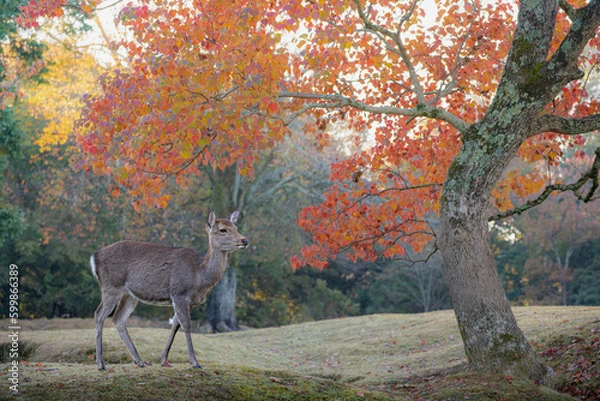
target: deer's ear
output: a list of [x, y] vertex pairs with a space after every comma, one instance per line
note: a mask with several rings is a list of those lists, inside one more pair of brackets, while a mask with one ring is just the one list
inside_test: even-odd
[[237, 224], [237, 220], [238, 222], [240, 212], [237, 210], [235, 210], [231, 215], [229, 218], [229, 219], [233, 224]]
[[212, 228], [215, 224], [216, 220], [216, 218], [215, 214], [211, 211], [210, 210], [208, 217], [206, 224], [206, 225], [208, 229]]

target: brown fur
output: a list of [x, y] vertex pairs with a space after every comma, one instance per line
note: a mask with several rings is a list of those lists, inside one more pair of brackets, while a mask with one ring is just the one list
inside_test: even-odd
[[107, 316], [114, 310], [113, 320], [121, 337], [137, 365], [143, 367], [144, 363], [141, 359], [127, 331], [126, 322], [138, 302], [161, 305], [173, 305], [175, 312], [171, 333], [161, 357], [161, 365], [168, 366], [168, 354], [175, 335], [181, 326], [185, 333], [188, 346], [189, 359], [194, 367], [200, 367], [196, 359], [191, 340], [191, 328], [190, 311], [193, 306], [203, 303], [213, 287], [221, 278], [227, 266], [227, 255], [235, 250], [245, 248], [249, 241], [239, 233], [235, 224], [239, 215], [236, 210], [228, 219], [216, 219], [211, 211], [205, 228], [209, 236], [209, 249], [205, 255], [194, 250], [134, 241], [119, 241], [96, 252], [91, 259], [92, 270], [101, 287], [102, 301], [95, 312], [96, 324], [96, 358], [99, 369], [104, 370], [105, 366], [102, 357], [102, 327]]

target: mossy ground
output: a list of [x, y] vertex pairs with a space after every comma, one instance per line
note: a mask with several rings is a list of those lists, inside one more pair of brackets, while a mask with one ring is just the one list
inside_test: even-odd
[[[105, 357], [108, 371], [98, 372], [94, 364], [94, 331], [92, 322], [78, 322], [75, 330], [55, 323], [51, 331], [43, 321], [44, 330], [36, 330], [33, 322], [22, 330], [19, 337], [34, 349], [27, 362], [20, 365], [19, 400], [171, 400], [389, 400], [561, 400], [578, 399], [534, 383], [499, 375], [469, 372], [452, 310], [416, 315], [377, 315], [340, 319], [275, 328], [252, 330], [221, 335], [194, 335], [194, 344], [203, 370], [192, 369], [188, 362], [184, 336], [178, 334], [170, 356], [174, 368], [163, 368], [158, 364], [168, 329], [142, 327], [132, 328], [130, 332], [142, 357], [155, 364], [144, 369], [136, 368], [111, 323], [105, 325]], [[576, 336], [582, 337], [581, 329], [594, 324], [600, 313], [599, 307], [537, 307], [533, 308], [515, 308], [515, 316], [526, 335], [542, 352]], [[566, 352], [547, 361], [558, 370], [560, 383], [572, 383]], [[10, 395], [7, 377], [8, 364], [0, 365], [0, 383], [6, 383], [0, 390], [0, 399]], [[590, 383], [577, 384], [580, 388], [594, 384], [592, 374]], [[592, 358], [593, 346], [588, 353]]]
[[176, 364], [171, 368], [166, 368], [156, 365], [143, 368], [138, 368], [131, 364], [115, 365], [102, 373], [92, 365], [43, 363], [29, 364], [22, 367], [22, 382], [17, 400], [61, 401], [68, 400], [104, 401], [113, 400], [125, 401], [130, 400], [246, 400], [250, 401], [275, 400], [390, 400], [388, 395], [329, 381], [324, 379], [306, 378], [289, 372], [269, 371], [209, 363], [200, 370], [191, 368], [188, 364]]

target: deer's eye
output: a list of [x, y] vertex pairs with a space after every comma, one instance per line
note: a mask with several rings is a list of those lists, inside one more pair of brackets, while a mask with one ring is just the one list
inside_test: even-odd
[[227, 233], [227, 229], [223, 228], [222, 227], [219, 231], [222, 233]]

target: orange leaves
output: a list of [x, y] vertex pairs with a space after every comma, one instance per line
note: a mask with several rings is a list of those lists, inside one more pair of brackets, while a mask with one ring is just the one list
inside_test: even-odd
[[53, 18], [62, 16], [64, 13], [63, 7], [68, 2], [65, 0], [31, 0], [27, 3], [19, 7], [22, 14], [16, 18], [17, 23], [27, 28], [37, 28], [39, 25], [38, 18], [45, 17]]
[[527, 168], [520, 167], [509, 171], [492, 192], [492, 200], [495, 207], [502, 212], [513, 208], [515, 203], [511, 197], [513, 195], [519, 198], [518, 204], [526, 202], [530, 197], [539, 193], [543, 188], [546, 181], [542, 175], [537, 170], [523, 171]]
[[342, 253], [352, 260], [361, 259], [371, 261], [381, 256], [390, 259], [406, 257], [407, 248], [418, 253], [433, 237], [432, 230], [427, 221], [438, 212], [441, 187], [450, 163], [458, 152], [460, 144], [456, 131], [445, 126], [436, 127], [423, 124], [409, 135], [403, 136], [408, 128], [401, 122], [388, 119], [384, 127], [377, 131], [378, 144], [363, 152], [359, 152], [346, 159], [332, 164], [331, 177], [335, 183], [325, 195], [325, 200], [320, 204], [303, 210], [297, 222], [305, 230], [313, 236], [314, 244], [302, 250], [302, 255], [292, 261], [297, 265], [308, 264], [320, 268], [323, 261]]
[[267, 106], [266, 108], [270, 113], [275, 114], [278, 110], [279, 109], [277, 103], [274, 101], [270, 100], [267, 104]]
[[[440, 136], [414, 139], [400, 138], [386, 146], [378, 146], [332, 165], [331, 178], [338, 183], [331, 187], [325, 195], [325, 200], [319, 205], [303, 209], [297, 223], [312, 236], [315, 243], [302, 250], [302, 256], [292, 260], [295, 266], [306, 264], [321, 268], [323, 262], [343, 252], [352, 260], [360, 259], [370, 261], [383, 257], [392, 259], [403, 257], [408, 249], [419, 252], [434, 236], [427, 220], [438, 210], [441, 185], [435, 184], [443, 182], [450, 158], [442, 155], [450, 148], [452, 153], [457, 152], [457, 147], [435, 146]], [[444, 141], [456, 135], [450, 131], [445, 131]]]
[[[349, 157], [332, 165], [331, 176], [334, 183], [320, 205], [305, 209], [297, 221], [316, 241], [292, 262], [297, 266], [305, 262], [323, 268], [327, 259], [345, 251], [352, 258], [401, 257], [408, 248], [418, 252], [431, 238], [431, 230], [424, 219], [439, 210], [440, 189], [450, 165], [461, 148], [461, 137], [455, 129], [437, 120], [439, 109], [452, 114], [465, 125], [479, 121], [485, 114], [498, 86], [510, 45], [516, 16], [514, 2], [436, 1], [435, 14], [418, 2], [371, 1], [360, 16], [356, 3], [343, 0], [288, 1], [150, 0], [123, 9], [119, 18], [131, 35], [120, 44], [130, 57], [129, 70], [110, 74], [101, 81], [102, 95], [88, 98], [79, 130], [79, 142], [93, 171], [114, 175], [118, 183], [136, 202], [164, 206], [168, 200], [161, 194], [166, 178], [196, 174], [204, 165], [222, 169], [236, 162], [242, 174], [253, 174], [252, 165], [263, 150], [273, 146], [286, 135], [289, 115], [312, 110], [315, 124], [304, 124], [306, 133], [323, 146], [334, 143], [336, 122], [344, 121], [343, 129], [369, 138], [347, 146]], [[510, 172], [494, 191], [493, 200], [499, 209], [510, 208], [514, 196], [525, 199], [540, 190], [545, 178], [537, 167], [557, 164], [567, 146], [576, 143], [549, 132], [527, 142], [519, 151], [520, 159], [531, 166]], [[589, 98], [582, 82], [567, 86], [545, 111], [559, 116], [582, 116], [600, 111], [600, 103]], [[592, 52], [581, 59], [581, 67], [588, 72], [600, 59]], [[281, 91], [308, 95], [303, 97], [279, 99]], [[557, 29], [565, 29], [570, 22], [560, 13]], [[366, 110], [395, 109], [391, 114], [369, 114]], [[438, 108], [426, 118], [418, 112], [425, 107]]]
[[94, 170], [100, 173], [113, 173], [121, 186], [139, 203], [164, 207], [169, 200], [160, 194], [167, 178], [196, 173], [204, 165], [222, 169], [236, 162], [242, 174], [252, 174], [252, 164], [259, 151], [273, 146], [288, 132], [278, 115], [286, 109], [277, 102], [278, 85], [287, 67], [287, 56], [283, 53], [274, 53], [276, 38], [271, 31], [267, 31], [260, 16], [271, 7], [268, 2], [233, 1], [228, 3], [214, 0], [191, 3], [168, 1], [124, 7], [119, 19], [132, 32], [132, 40], [120, 43], [130, 53], [130, 71], [117, 71], [101, 79], [102, 95], [87, 98], [83, 117], [79, 125], [79, 142]]
[[315, 243], [302, 249], [302, 256], [293, 258], [292, 263], [296, 268], [306, 263], [319, 268], [325, 267], [328, 260], [343, 252], [351, 260], [373, 261], [380, 256], [391, 258], [401, 257], [405, 254], [407, 247], [420, 250], [432, 237], [430, 228], [423, 218], [426, 210], [402, 205], [406, 199], [416, 200], [422, 197], [419, 189], [409, 190], [377, 190], [374, 186], [366, 187], [359, 185], [344, 191], [334, 185], [325, 195], [327, 199], [318, 206], [306, 208], [300, 213], [297, 224], [313, 236]]

